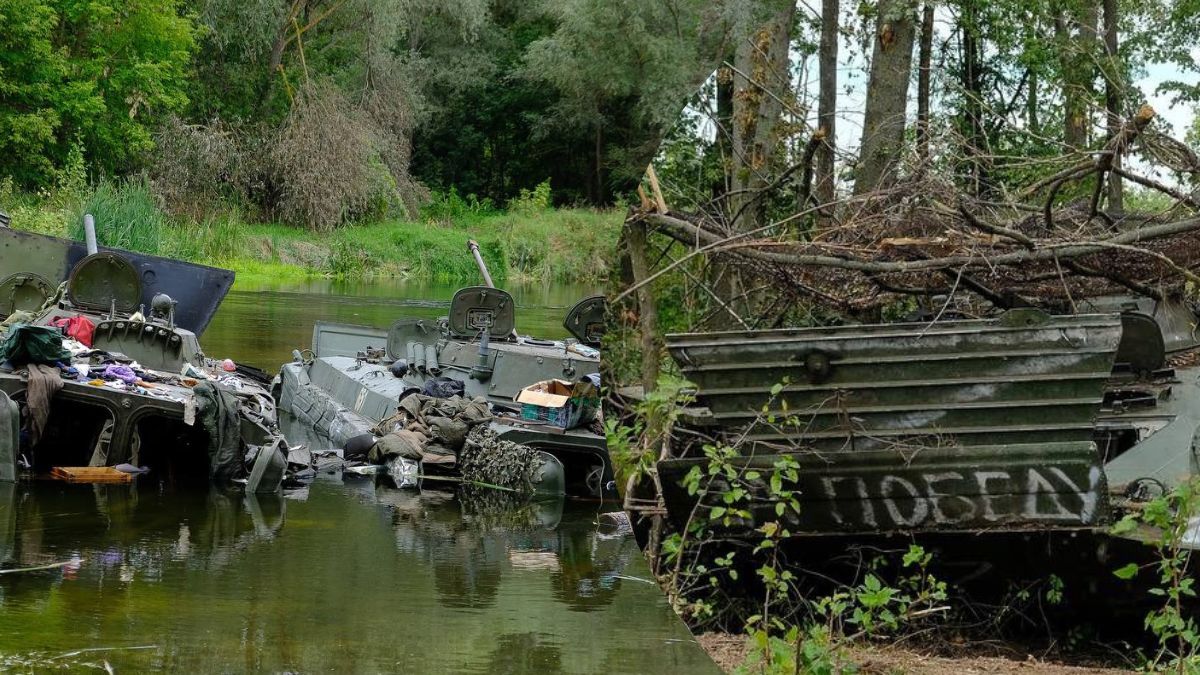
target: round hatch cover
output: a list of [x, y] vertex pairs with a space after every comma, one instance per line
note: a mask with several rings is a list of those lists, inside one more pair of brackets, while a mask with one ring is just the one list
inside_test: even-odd
[[117, 311], [127, 313], [136, 310], [141, 297], [141, 284], [137, 271], [131, 262], [118, 254], [110, 252], [100, 252], [89, 256], [77, 263], [69, 276], [68, 295], [72, 304], [78, 307], [100, 311], [107, 311], [115, 304]]
[[52, 289], [49, 282], [42, 276], [32, 273], [17, 273], [9, 276], [0, 281], [0, 316], [6, 316], [16, 311], [35, 311], [41, 308], [50, 296]]

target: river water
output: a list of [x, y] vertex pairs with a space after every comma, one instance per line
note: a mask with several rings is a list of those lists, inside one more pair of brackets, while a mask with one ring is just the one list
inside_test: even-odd
[[[633, 539], [611, 524], [617, 504], [574, 500], [525, 505], [493, 492], [462, 494], [446, 484], [424, 484], [421, 490], [396, 490], [381, 479], [332, 475], [270, 497], [215, 487], [180, 493], [143, 479], [133, 486], [83, 486], [37, 481], [0, 486], [0, 568], [61, 564], [45, 571], [0, 574], [0, 671], [86, 670], [132, 672], [161, 669], [179, 672], [692, 673], [717, 672], [653, 583]], [[342, 286], [319, 282], [232, 292], [202, 341], [207, 353], [275, 370], [294, 348], [308, 346], [315, 319], [385, 326], [401, 314], [434, 317], [442, 313], [454, 288], [371, 285]], [[521, 332], [561, 337], [561, 316], [587, 289], [517, 292]], [[290, 441], [320, 443], [285, 424]]]

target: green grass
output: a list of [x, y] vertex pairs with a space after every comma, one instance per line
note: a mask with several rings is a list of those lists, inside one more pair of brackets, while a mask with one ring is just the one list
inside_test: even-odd
[[494, 211], [427, 214], [419, 221], [398, 220], [352, 225], [324, 235], [280, 224], [246, 222], [237, 211], [198, 222], [176, 220], [161, 212], [146, 184], [134, 180], [123, 184], [103, 182], [83, 196], [0, 194], [16, 228], [81, 239], [83, 213], [95, 215], [102, 245], [233, 269], [243, 280], [318, 277], [354, 278], [381, 276], [449, 283], [476, 282], [480, 277], [466, 242], [475, 239], [497, 283], [538, 281], [583, 284], [603, 279], [614, 259], [621, 218], [620, 212], [579, 209], [524, 209], [510, 212]]

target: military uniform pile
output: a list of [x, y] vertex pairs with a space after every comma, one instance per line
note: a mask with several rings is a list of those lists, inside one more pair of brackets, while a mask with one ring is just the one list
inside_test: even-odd
[[372, 464], [389, 464], [399, 457], [420, 462], [424, 465], [456, 467], [464, 481], [493, 485], [524, 492], [532, 491], [541, 459], [537, 450], [513, 442], [500, 440], [488, 424], [493, 418], [485, 398], [468, 399], [460, 396], [441, 398], [412, 393], [401, 400], [395, 414], [382, 422], [373, 430], [377, 438], [366, 457]]
[[469, 399], [459, 396], [437, 398], [413, 393], [401, 401], [395, 414], [382, 422], [375, 430], [378, 439], [368, 454], [368, 461], [380, 465], [395, 457], [402, 457], [430, 464], [454, 466], [472, 428], [486, 424], [492, 417], [484, 398]]

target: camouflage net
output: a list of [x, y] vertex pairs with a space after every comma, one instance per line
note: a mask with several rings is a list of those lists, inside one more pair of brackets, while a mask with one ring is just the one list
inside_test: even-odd
[[499, 439], [495, 431], [488, 425], [478, 425], [471, 431], [459, 454], [459, 467], [464, 480], [479, 483], [484, 483], [514, 490], [525, 493], [532, 492], [541, 459], [539, 452], [527, 446]]

